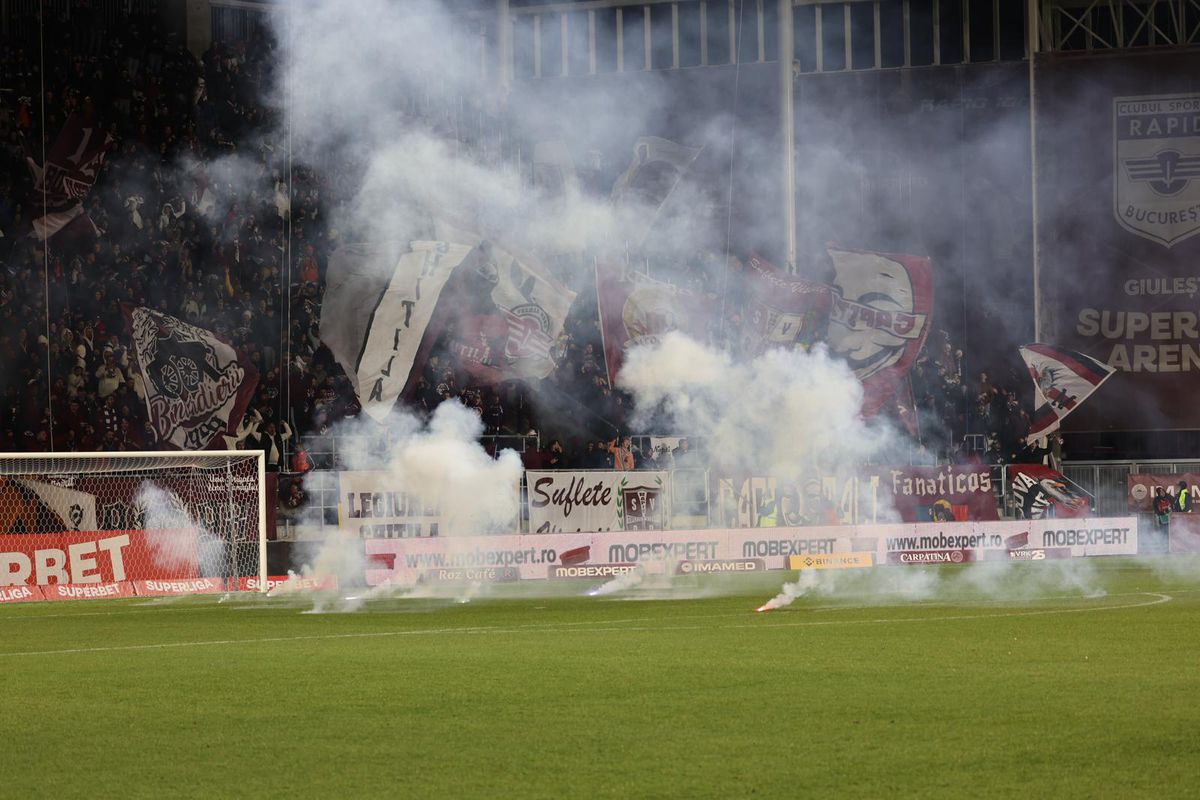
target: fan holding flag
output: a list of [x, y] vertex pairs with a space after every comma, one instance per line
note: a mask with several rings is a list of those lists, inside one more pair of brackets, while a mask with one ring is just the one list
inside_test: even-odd
[[1038, 405], [1033, 415], [1026, 442], [1030, 443], [1058, 429], [1063, 419], [1087, 399], [1115, 372], [1114, 368], [1091, 357], [1075, 351], [1039, 343], [1020, 346], [1020, 353], [1034, 382]]

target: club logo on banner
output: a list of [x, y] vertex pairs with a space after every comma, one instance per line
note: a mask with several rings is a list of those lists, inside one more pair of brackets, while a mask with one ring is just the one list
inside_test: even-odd
[[257, 385], [258, 373], [249, 360], [213, 333], [144, 307], [125, 306], [123, 310], [132, 333], [138, 365], [145, 379], [147, 405], [151, 421], [160, 440], [181, 449], [192, 450], [206, 449], [223, 430], [236, 428]]
[[1200, 232], [1200, 94], [1172, 94], [1114, 98], [1114, 215], [1121, 226], [1137, 235], [1170, 247]]

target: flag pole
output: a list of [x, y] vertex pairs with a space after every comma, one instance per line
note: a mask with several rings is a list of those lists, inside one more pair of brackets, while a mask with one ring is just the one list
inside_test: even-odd
[[780, 66], [782, 142], [783, 152], [783, 204], [786, 264], [789, 272], [795, 274], [797, 270], [795, 171], [794, 62], [793, 0], [779, 0], [779, 62]]

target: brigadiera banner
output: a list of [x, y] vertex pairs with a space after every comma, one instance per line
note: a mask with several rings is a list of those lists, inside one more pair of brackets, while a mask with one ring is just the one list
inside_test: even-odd
[[1188, 388], [1200, 373], [1200, 159], [1200, 56], [1193, 52], [1094, 58], [1039, 57], [1036, 65], [1037, 171], [1037, 278], [1040, 295], [1038, 312], [1040, 341], [1077, 350], [1112, 365], [1118, 372], [1090, 402], [1063, 425], [1066, 430], [1189, 428], [1200, 425], [1200, 409]]

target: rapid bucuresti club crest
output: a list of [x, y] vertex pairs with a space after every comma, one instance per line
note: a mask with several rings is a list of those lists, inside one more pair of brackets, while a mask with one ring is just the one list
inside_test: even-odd
[[1175, 94], [1114, 98], [1114, 215], [1122, 226], [1133, 233], [1161, 244], [1168, 248], [1200, 232], [1200, 94]]

